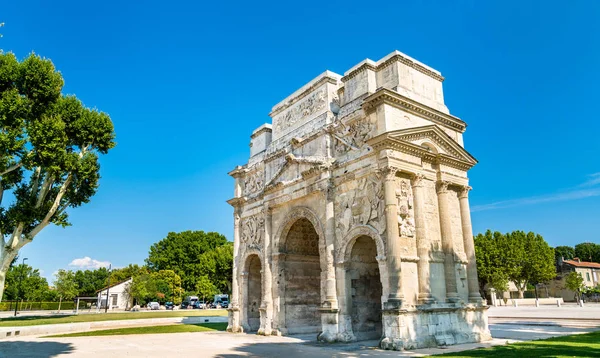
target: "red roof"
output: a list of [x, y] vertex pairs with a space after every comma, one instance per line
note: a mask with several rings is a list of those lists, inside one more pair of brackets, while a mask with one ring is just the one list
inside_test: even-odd
[[573, 266], [578, 267], [592, 268], [596, 268], [600, 269], [600, 263], [593, 262], [589, 262], [572, 260], [564, 260], [564, 263], [566, 263]]

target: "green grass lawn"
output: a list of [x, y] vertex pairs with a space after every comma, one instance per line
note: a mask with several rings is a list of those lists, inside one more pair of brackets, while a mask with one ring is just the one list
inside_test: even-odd
[[228, 323], [203, 323], [201, 324], [178, 324], [162, 326], [135, 327], [131, 328], [125, 328], [91, 331], [67, 334], [47, 336], [43, 338], [71, 337], [98, 336], [121, 335], [144, 334], [180, 333], [189, 332], [225, 331]]
[[490, 348], [459, 352], [439, 355], [443, 357], [536, 357], [540, 358], [551, 357], [600, 357], [600, 331], [591, 333], [573, 335], [540, 340], [509, 344], [505, 346], [498, 346]]
[[212, 316], [227, 316], [227, 311], [224, 309], [212, 309], [210, 310], [186, 310], [139, 312], [84, 314], [77, 315], [33, 316], [29, 316], [15, 317], [0, 319], [0, 327], [5, 327], [41, 325], [84, 322], [119, 320], [179, 317]]

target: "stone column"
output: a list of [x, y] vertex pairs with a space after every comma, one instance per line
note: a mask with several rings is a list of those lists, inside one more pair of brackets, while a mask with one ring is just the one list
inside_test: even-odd
[[401, 250], [399, 237], [398, 216], [398, 211], [396, 195], [396, 176], [397, 168], [388, 167], [383, 170], [384, 178], [384, 196], [387, 243], [387, 252], [386, 254], [388, 266], [389, 282], [389, 289], [388, 306], [385, 308], [398, 308], [402, 306], [403, 297], [401, 270]]
[[334, 253], [335, 235], [334, 199], [335, 197], [333, 183], [329, 183], [326, 190], [325, 225], [325, 244], [326, 246], [325, 251], [327, 267], [326, 276], [326, 308], [337, 309], [338, 307], [338, 303], [336, 291], [336, 280], [334, 260], [333, 253]]
[[261, 324], [257, 334], [263, 335], [272, 335], [272, 316], [273, 310], [272, 287], [272, 267], [271, 269], [272, 255], [271, 241], [272, 231], [272, 210], [266, 205], [263, 213], [258, 215], [264, 215], [264, 231], [263, 254], [262, 279], [262, 295], [260, 311], [260, 320]]
[[332, 182], [328, 180], [324, 193], [326, 198], [325, 213], [325, 252], [324, 252], [326, 264], [325, 281], [325, 302], [322, 303], [321, 311], [322, 331], [317, 340], [328, 342], [332, 342], [338, 340], [338, 334], [339, 330], [338, 321], [338, 314], [339, 310], [336, 289], [336, 277], [333, 254], [334, 250], [335, 234], [334, 201], [334, 187]]
[[473, 188], [469, 186], [464, 186], [459, 194], [460, 209], [462, 228], [464, 248], [468, 263], [467, 264], [467, 277], [469, 293], [469, 302], [476, 303], [482, 303], [482, 298], [479, 291], [477, 267], [475, 253], [474, 240], [472, 228], [468, 195], [469, 191]]
[[232, 291], [231, 304], [227, 311], [229, 311], [228, 318], [228, 323], [227, 332], [241, 332], [240, 315], [240, 304], [238, 274], [238, 259], [240, 239], [240, 212], [239, 208], [234, 208], [234, 237], [233, 258]]
[[446, 292], [446, 298], [447, 302], [458, 302], [459, 298], [457, 290], [456, 273], [454, 254], [454, 248], [451, 225], [451, 218], [449, 206], [449, 194], [448, 187], [450, 183], [447, 181], [439, 181], [437, 187], [438, 204], [442, 241], [442, 247], [444, 255], [444, 264]]
[[429, 260], [430, 248], [430, 241], [427, 235], [425, 208], [424, 176], [421, 174], [415, 174], [412, 179], [412, 185], [414, 208], [415, 227], [417, 244], [417, 255], [419, 259], [417, 264], [418, 274], [418, 285], [419, 289], [418, 300], [419, 304], [427, 304], [435, 302], [431, 293]]

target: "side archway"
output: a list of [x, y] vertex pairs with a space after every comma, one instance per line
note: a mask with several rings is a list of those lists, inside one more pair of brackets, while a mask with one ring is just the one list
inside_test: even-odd
[[379, 339], [382, 334], [382, 308], [387, 289], [387, 271], [384, 242], [376, 229], [366, 224], [352, 228], [345, 237], [337, 255], [338, 279], [341, 286], [337, 292], [343, 293], [340, 298], [340, 336], [347, 340]]

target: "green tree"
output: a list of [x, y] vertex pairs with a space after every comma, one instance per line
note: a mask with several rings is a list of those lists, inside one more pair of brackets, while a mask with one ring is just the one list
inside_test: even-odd
[[584, 281], [583, 277], [579, 273], [572, 271], [566, 276], [565, 281], [565, 287], [570, 290], [575, 292], [577, 296], [577, 300], [579, 301], [581, 292], [584, 288]]
[[112, 270], [110, 274], [110, 282], [106, 281], [104, 285], [112, 285], [129, 279], [135, 277], [148, 274], [149, 272], [147, 266], [140, 266], [136, 264], [130, 264], [126, 267]]
[[60, 298], [58, 310], [60, 312], [61, 303], [63, 299], [70, 300], [74, 298], [78, 295], [78, 290], [77, 283], [75, 278], [75, 274], [73, 271], [60, 269], [55, 275], [56, 276], [55, 283], [55, 288]]
[[107, 286], [107, 281], [109, 273], [107, 268], [102, 267], [94, 270], [79, 270], [75, 272], [75, 279], [77, 283], [79, 294], [80, 296], [84, 296], [91, 297], [95, 296], [97, 291], [102, 289]]
[[200, 258], [201, 274], [208, 276], [218, 291], [217, 293], [231, 293], [231, 287], [233, 267], [233, 244], [228, 242], [224, 245], [218, 247], [212, 250], [205, 252]]
[[210, 259], [206, 257], [202, 258], [203, 254], [227, 243], [226, 237], [216, 232], [192, 231], [186, 231], [178, 233], [170, 232], [165, 238], [151, 246], [146, 263], [150, 270], [156, 272], [162, 270], [172, 270], [182, 278], [182, 286], [185, 291], [194, 291], [198, 277], [206, 274], [206, 270], [211, 268]]
[[575, 256], [575, 250], [573, 247], [569, 246], [558, 246], [554, 248], [555, 254], [555, 262], [558, 267], [558, 263], [561, 258], [565, 260], [569, 260], [574, 258]]
[[198, 279], [196, 286], [196, 291], [199, 296], [204, 300], [209, 299], [220, 292], [210, 279], [205, 274]]
[[494, 232], [487, 230], [485, 234], [478, 234], [474, 239], [480, 289], [483, 293], [485, 286], [495, 289], [498, 292], [505, 292], [508, 288], [509, 275], [514, 264], [506, 261], [506, 252], [512, 250], [505, 235], [498, 232]]
[[166, 300], [173, 302], [177, 304], [181, 303], [182, 299], [182, 295], [184, 291], [181, 285], [182, 281], [179, 275], [178, 275], [172, 270], [161, 270], [157, 272], [151, 274], [157, 288], [157, 291], [165, 295]]
[[148, 289], [148, 281], [150, 278], [150, 274], [143, 274], [145, 275], [140, 275], [133, 277], [132, 283], [128, 286], [127, 291], [127, 295], [135, 300], [135, 304], [141, 305], [147, 302], [146, 300], [150, 295]]
[[546, 282], [556, 276], [556, 268], [554, 262], [554, 251], [545, 241], [541, 235], [532, 232], [526, 233], [522, 231], [514, 231], [514, 232], [506, 234], [510, 243], [511, 249], [510, 254], [514, 256], [504, 258], [516, 266], [510, 270], [509, 279], [515, 283], [519, 292], [519, 298], [523, 298], [528, 284], [534, 285], [540, 283]]
[[577, 257], [583, 261], [587, 261], [598, 262], [600, 263], [600, 244], [596, 244], [591, 242], [586, 242], [575, 245], [575, 257]]
[[[26, 264], [20, 264], [11, 267], [7, 273], [5, 284], [5, 298], [9, 300], [23, 299], [28, 300], [45, 300], [49, 295], [49, 287], [46, 279], [41, 276], [39, 270], [32, 267]], [[21, 289], [19, 295], [19, 287]]]
[[[2, 239], [0, 246], [0, 301], [3, 294], [5, 278], [10, 265], [22, 247], [29, 243], [50, 223], [64, 227], [69, 225], [67, 208], [74, 208], [86, 203], [97, 192], [99, 176], [98, 154], [105, 154], [115, 146], [113, 125], [108, 115], [93, 109], [86, 108], [76, 97], [62, 95], [63, 79], [50, 60], [32, 54], [20, 63], [12, 53], [0, 53], [0, 235]], [[2, 203], [2, 198], [10, 198], [7, 203]], [[3, 195], [5, 191], [10, 192], [11, 196]]]

